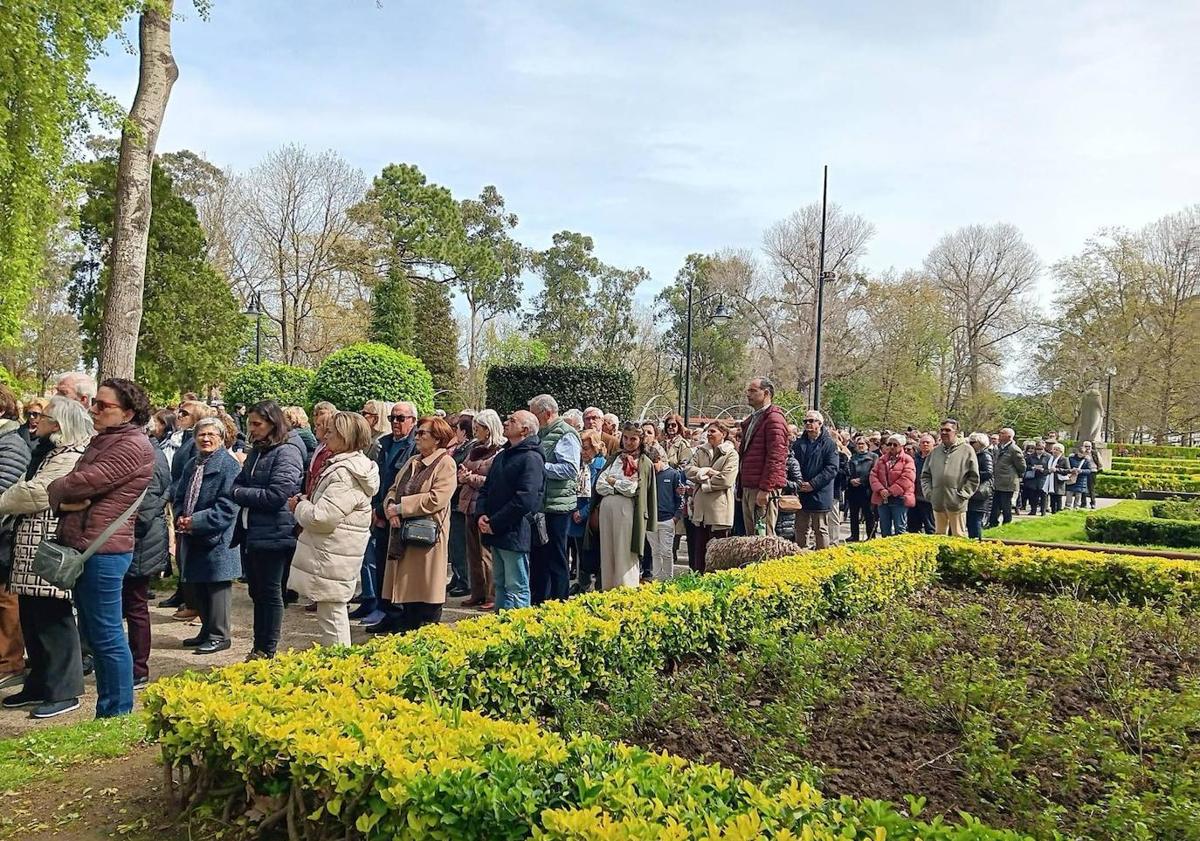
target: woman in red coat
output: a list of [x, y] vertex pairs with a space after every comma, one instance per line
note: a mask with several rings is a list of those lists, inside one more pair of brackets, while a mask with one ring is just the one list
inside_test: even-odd
[[883, 454], [876, 462], [871, 472], [870, 483], [872, 494], [872, 504], [877, 505], [879, 512], [879, 524], [882, 536], [886, 537], [905, 533], [907, 529], [907, 510], [915, 505], [915, 487], [916, 475], [914, 459], [903, 451], [904, 437], [899, 435], [892, 435], [887, 439]]

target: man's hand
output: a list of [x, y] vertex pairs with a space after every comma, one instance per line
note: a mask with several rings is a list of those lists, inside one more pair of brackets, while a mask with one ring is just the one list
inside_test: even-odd
[[75, 512], [82, 511], [89, 507], [91, 503], [90, 500], [85, 500], [75, 503], [63, 502], [59, 507], [59, 512]]
[[581, 515], [579, 511], [572, 512], [572, 519], [574, 523], [579, 524], [583, 522]]
[[854, 487], [860, 486], [862, 481], [860, 478], [854, 478], [850, 480], [850, 485]]
[[813, 492], [813, 487], [810, 483], [806, 481], [802, 481], [799, 486], [800, 491], [807, 493]]
[[758, 490], [755, 497], [755, 503], [756, 507], [765, 507], [769, 499], [769, 493], [764, 490]]
[[483, 515], [478, 520], [478, 528], [481, 533], [486, 534], [492, 534], [494, 533], [490, 525], [489, 519], [487, 515]]
[[192, 523], [192, 516], [181, 516], [176, 519], [176, 532], [190, 532]]

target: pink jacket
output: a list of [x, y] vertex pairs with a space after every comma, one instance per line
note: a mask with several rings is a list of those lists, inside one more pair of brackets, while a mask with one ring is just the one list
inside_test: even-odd
[[869, 482], [872, 490], [871, 504], [876, 505], [882, 504], [882, 491], [886, 488], [890, 496], [901, 498], [906, 507], [911, 508], [915, 506], [915, 488], [916, 476], [914, 459], [902, 451], [894, 460], [885, 455], [879, 458], [872, 469]]

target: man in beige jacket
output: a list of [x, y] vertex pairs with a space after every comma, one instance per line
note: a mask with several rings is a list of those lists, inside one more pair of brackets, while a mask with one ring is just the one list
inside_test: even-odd
[[940, 425], [940, 443], [924, 461], [920, 477], [922, 492], [933, 508], [936, 535], [966, 536], [966, 512], [969, 500], [978, 488], [980, 478], [977, 457], [972, 446], [958, 438], [958, 421], [946, 418]]

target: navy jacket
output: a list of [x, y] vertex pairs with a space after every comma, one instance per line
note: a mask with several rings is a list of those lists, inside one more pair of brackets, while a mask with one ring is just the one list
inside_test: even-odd
[[171, 468], [171, 478], [172, 482], [171, 493], [173, 497], [184, 470], [188, 464], [197, 454], [193, 430], [188, 428], [184, 433], [179, 447], [176, 451], [170, 464]]
[[303, 443], [296, 437], [299, 448], [288, 441], [267, 449], [255, 447], [248, 456], [232, 487], [231, 494], [236, 503], [248, 511], [248, 529], [244, 523], [244, 517], [239, 513], [233, 539], [233, 545], [244, 545], [248, 551], [278, 551], [294, 549], [296, 541], [294, 532], [296, 523], [286, 504], [290, 497], [301, 492], [304, 472], [302, 453]]
[[834, 480], [839, 470], [839, 451], [827, 430], [823, 429], [815, 441], [806, 434], [801, 434], [792, 445], [792, 452], [800, 466], [803, 479], [812, 485], [813, 491], [799, 494], [803, 510], [812, 511], [827, 511], [832, 508], [834, 495]]
[[386, 519], [383, 503], [396, 477], [412, 457], [415, 452], [415, 441], [412, 434], [398, 441], [391, 435], [386, 435], [378, 440], [379, 448], [376, 463], [379, 469], [380, 481], [379, 489], [372, 500], [373, 509], [378, 517]]
[[136, 517], [134, 528], [135, 540], [132, 561], [126, 577], [140, 577], [149, 576], [165, 568], [168, 562], [169, 542], [165, 510], [166, 506], [171, 499], [171, 470], [163, 451], [156, 447], [154, 451], [154, 469], [151, 480]]
[[496, 548], [519, 552], [529, 552], [531, 541], [530, 514], [541, 511], [545, 460], [537, 436], [529, 436], [515, 446], [507, 445], [496, 455], [475, 503], [476, 517], [487, 515], [493, 534], [481, 534], [483, 544]]
[[687, 481], [682, 471], [672, 467], [667, 467], [656, 473], [657, 519], [659, 523], [674, 519], [682, 506], [682, 497], [680, 491]]
[[[225, 450], [218, 450], [207, 460], [197, 501], [193, 510], [191, 532], [177, 534], [182, 566], [182, 580], [188, 583], [205, 583], [231, 581], [242, 574], [239, 552], [231, 546], [235, 525], [240, 509], [230, 493], [241, 470], [237, 460]], [[185, 467], [173, 499], [173, 508], [176, 516], [182, 516], [187, 491], [199, 462], [193, 457]]]

